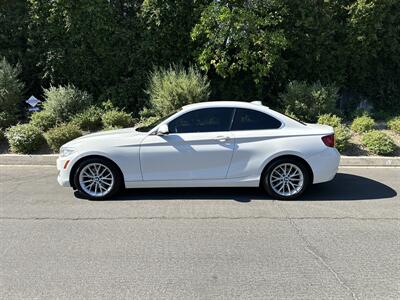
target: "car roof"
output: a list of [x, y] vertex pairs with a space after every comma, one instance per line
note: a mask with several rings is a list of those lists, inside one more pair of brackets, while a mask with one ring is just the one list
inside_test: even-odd
[[206, 108], [225, 107], [246, 108], [250, 109], [254, 109], [261, 108], [268, 109], [268, 107], [261, 105], [260, 102], [252, 102], [232, 101], [210, 101], [208, 102], [201, 102], [187, 105], [183, 106], [184, 111], [185, 110], [189, 109], [202, 108]]

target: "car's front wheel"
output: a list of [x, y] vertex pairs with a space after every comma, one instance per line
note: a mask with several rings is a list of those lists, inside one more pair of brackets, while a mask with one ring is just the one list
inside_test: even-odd
[[94, 158], [82, 161], [79, 165], [74, 176], [74, 183], [79, 192], [88, 199], [97, 200], [107, 199], [120, 190], [122, 178], [116, 166], [107, 160], [100, 158]]
[[307, 168], [304, 163], [295, 159], [279, 159], [270, 165], [263, 174], [262, 179], [262, 185], [270, 195], [274, 198], [282, 200], [292, 200], [298, 198], [306, 189], [310, 182], [310, 176]]

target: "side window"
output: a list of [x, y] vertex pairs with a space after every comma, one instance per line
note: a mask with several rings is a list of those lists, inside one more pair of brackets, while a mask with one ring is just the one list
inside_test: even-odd
[[257, 111], [249, 109], [243, 109], [237, 108], [233, 124], [232, 129], [237, 131], [242, 130], [251, 130], [272, 129], [276, 129], [281, 127], [281, 122], [278, 120], [272, 117], [267, 114]]
[[168, 124], [169, 130], [172, 133], [182, 133], [205, 132], [229, 131], [233, 115], [234, 108], [210, 108], [206, 109], [201, 109], [189, 112], [173, 120]]

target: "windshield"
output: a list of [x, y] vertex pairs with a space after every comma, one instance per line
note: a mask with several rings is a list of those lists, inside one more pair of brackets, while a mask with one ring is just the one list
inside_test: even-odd
[[176, 113], [178, 111], [174, 111], [173, 113], [167, 115], [156, 119], [149, 125], [144, 126], [140, 126], [140, 124], [139, 123], [139, 127], [136, 128], [136, 131], [143, 132], [147, 132], [149, 131], [168, 118]]

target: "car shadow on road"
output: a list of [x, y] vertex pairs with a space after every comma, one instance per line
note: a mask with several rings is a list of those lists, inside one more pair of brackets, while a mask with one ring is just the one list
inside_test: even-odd
[[[232, 200], [245, 203], [255, 200], [273, 200], [264, 191], [258, 188], [148, 188], [146, 189], [128, 189], [113, 197], [110, 201], [160, 200]], [[380, 200], [394, 197], [398, 194], [394, 189], [380, 182], [364, 177], [350, 174], [338, 173], [334, 179], [330, 182], [310, 186], [306, 192], [298, 201], [341, 201], [364, 200]], [[79, 198], [81, 196], [75, 195]]]

